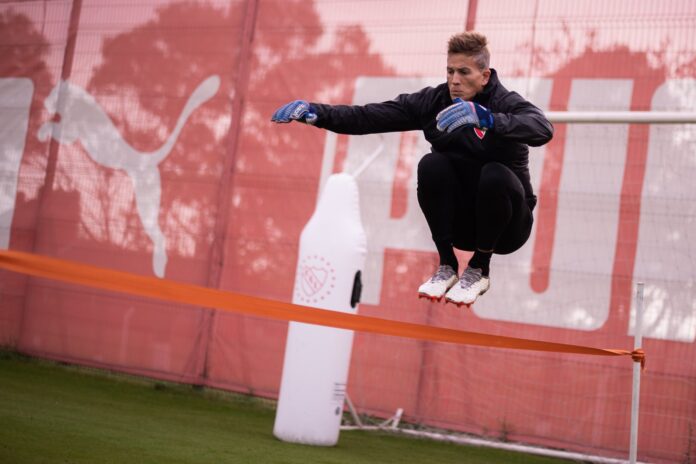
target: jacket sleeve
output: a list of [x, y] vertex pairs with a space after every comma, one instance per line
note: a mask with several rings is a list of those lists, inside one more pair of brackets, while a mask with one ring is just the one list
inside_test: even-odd
[[318, 117], [315, 126], [333, 131], [338, 133], [354, 135], [413, 130], [421, 128], [417, 114], [414, 110], [413, 99], [413, 94], [403, 94], [390, 101], [379, 103], [372, 103], [364, 105], [329, 105], [317, 103], [310, 103]]
[[498, 105], [503, 110], [499, 112], [493, 110], [494, 120], [494, 132], [503, 138], [526, 144], [530, 146], [537, 146], [544, 145], [552, 139], [554, 130], [552, 125], [541, 110], [515, 92], [509, 92]]

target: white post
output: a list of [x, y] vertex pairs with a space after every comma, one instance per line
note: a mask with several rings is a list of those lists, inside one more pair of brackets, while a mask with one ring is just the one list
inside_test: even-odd
[[[638, 428], [639, 416], [640, 383], [641, 369], [641, 364], [637, 362], [633, 364], [633, 379], [632, 394], [631, 417], [630, 440], [629, 463], [636, 464], [637, 454]], [[642, 340], [643, 304], [643, 299], [644, 283], [637, 283], [636, 298], [635, 328], [634, 333], [634, 349], [641, 348]]]
[[549, 111], [545, 113], [550, 122], [557, 123], [569, 123], [602, 124], [610, 123], [625, 124], [631, 123], [648, 124], [692, 124], [696, 123], [696, 112], [683, 112], [673, 111], [669, 112], [653, 111]]

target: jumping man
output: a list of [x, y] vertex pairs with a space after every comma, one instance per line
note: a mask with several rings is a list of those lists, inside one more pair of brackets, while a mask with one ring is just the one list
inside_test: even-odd
[[[389, 101], [358, 106], [332, 105], [297, 100], [280, 107], [272, 117], [272, 122], [287, 123], [295, 120], [339, 133], [356, 135], [400, 131], [422, 130], [427, 141], [431, 143], [431, 152], [422, 157], [418, 166], [418, 201], [428, 223], [439, 257], [439, 265], [433, 276], [419, 287], [418, 296], [439, 301], [444, 296], [447, 301], [459, 305], [469, 305], [490, 288], [490, 263], [492, 254], [509, 254], [523, 246], [531, 232], [536, 197], [531, 186], [528, 165], [528, 146], [540, 146], [550, 141], [553, 135], [553, 127], [542, 111], [516, 93], [506, 90], [498, 79], [496, 71], [489, 67], [490, 57], [485, 36], [475, 32], [464, 32], [452, 36], [448, 43], [447, 66], [447, 82], [435, 87], [429, 87], [412, 94], [402, 94]], [[465, 269], [459, 276], [459, 264], [453, 248], [474, 252]]]

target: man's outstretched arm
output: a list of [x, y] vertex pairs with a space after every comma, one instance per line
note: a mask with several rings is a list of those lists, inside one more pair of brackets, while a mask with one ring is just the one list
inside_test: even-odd
[[417, 117], [411, 108], [410, 95], [404, 94], [390, 101], [363, 105], [330, 105], [299, 100], [294, 101], [280, 107], [271, 118], [272, 122], [281, 123], [297, 121], [306, 123], [338, 133], [357, 135], [377, 133], [416, 130], [421, 128]]

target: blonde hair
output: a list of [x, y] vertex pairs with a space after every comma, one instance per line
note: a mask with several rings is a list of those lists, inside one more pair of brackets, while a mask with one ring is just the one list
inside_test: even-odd
[[453, 35], [448, 42], [448, 55], [460, 53], [473, 57], [479, 69], [483, 70], [489, 68], [490, 58], [490, 53], [487, 47], [488, 42], [486, 37], [482, 34], [474, 31], [467, 31]]

